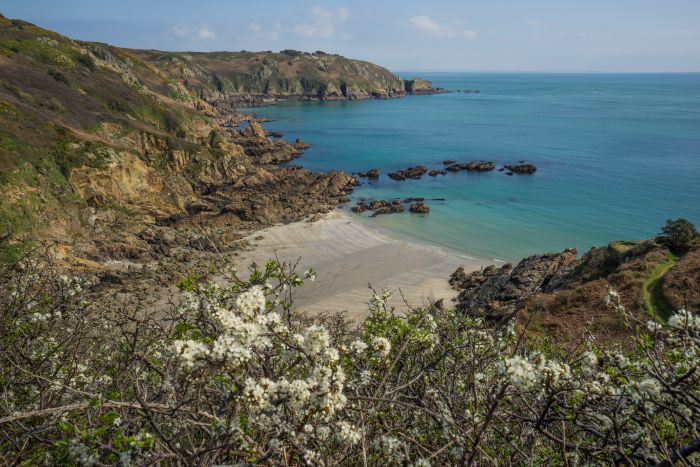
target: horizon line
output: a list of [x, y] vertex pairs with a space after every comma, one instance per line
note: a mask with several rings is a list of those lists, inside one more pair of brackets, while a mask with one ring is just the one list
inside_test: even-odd
[[700, 70], [694, 71], [609, 71], [596, 71], [590, 70], [586, 71], [566, 70], [480, 70], [444, 70], [428, 69], [406, 70], [390, 70], [393, 74], [410, 73], [432, 73], [455, 74], [473, 73], [508, 74], [700, 74]]

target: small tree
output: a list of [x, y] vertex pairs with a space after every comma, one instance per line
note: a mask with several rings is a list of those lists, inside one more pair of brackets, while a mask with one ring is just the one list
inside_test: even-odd
[[665, 245], [673, 252], [685, 252], [689, 249], [691, 241], [699, 235], [693, 224], [685, 218], [679, 218], [675, 220], [667, 220], [666, 224], [662, 229], [662, 233], [657, 236], [656, 240]]

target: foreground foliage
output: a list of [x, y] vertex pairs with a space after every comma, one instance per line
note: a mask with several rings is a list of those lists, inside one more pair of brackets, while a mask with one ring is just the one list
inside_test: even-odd
[[91, 284], [83, 279], [59, 275], [45, 259], [33, 257], [2, 271], [0, 282], [0, 462], [11, 464], [167, 464], [186, 463], [353, 465], [609, 464], [697, 463], [700, 446], [700, 389], [697, 368], [700, 357], [700, 318], [681, 309], [665, 323], [639, 323], [621, 307], [613, 290], [609, 298], [634, 338], [634, 349], [623, 352], [586, 339], [576, 351], [567, 351], [546, 342], [527, 344], [511, 327], [490, 329], [481, 320], [434, 307], [399, 312], [389, 305], [390, 293], [373, 292], [367, 317], [358, 328], [336, 316], [305, 317], [294, 310], [292, 290], [315, 277], [313, 270], [299, 275], [291, 266], [272, 261], [243, 281], [230, 269], [225, 286], [203, 283], [193, 276], [181, 282], [182, 298], [174, 310], [149, 312], [89, 301]]

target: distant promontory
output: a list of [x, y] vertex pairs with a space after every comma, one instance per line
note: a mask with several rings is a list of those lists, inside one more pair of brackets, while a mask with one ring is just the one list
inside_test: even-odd
[[206, 100], [226, 98], [240, 106], [257, 105], [267, 100], [337, 100], [382, 99], [399, 97], [409, 94], [430, 94], [444, 91], [433, 87], [430, 81], [419, 78], [404, 80], [383, 67], [364, 61], [349, 59], [336, 54], [330, 54], [320, 51], [311, 53], [288, 49], [277, 52], [266, 51], [262, 52], [166, 52], [150, 50], [130, 50], [129, 52], [181, 83], [191, 92]]

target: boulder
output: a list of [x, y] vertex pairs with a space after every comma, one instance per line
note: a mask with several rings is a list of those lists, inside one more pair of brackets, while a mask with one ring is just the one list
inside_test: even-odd
[[357, 175], [360, 177], [371, 179], [378, 179], [380, 173], [379, 169], [374, 168], [364, 172], [359, 172]]
[[375, 210], [379, 209], [383, 207], [389, 206], [390, 203], [386, 201], [382, 200], [374, 200], [369, 204], [368, 209], [371, 210]]
[[296, 138], [295, 143], [294, 142], [293, 147], [298, 150], [305, 150], [310, 148], [310, 145], [304, 142], [301, 138]]
[[410, 205], [409, 210], [410, 213], [426, 214], [430, 212], [430, 208], [427, 206], [422, 202], [417, 202]]
[[366, 202], [365, 200], [362, 200], [357, 203], [357, 205], [351, 208], [351, 211], [357, 213], [361, 213], [366, 211], [369, 207]]
[[249, 137], [266, 138], [266, 134], [262, 127], [257, 121], [251, 120], [248, 127], [243, 132], [245, 136]]

